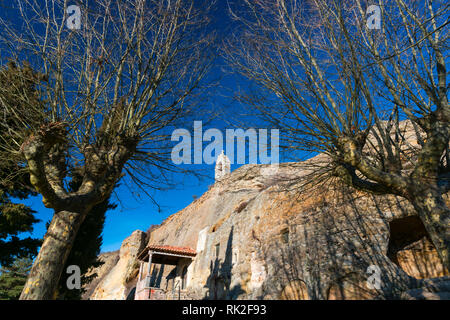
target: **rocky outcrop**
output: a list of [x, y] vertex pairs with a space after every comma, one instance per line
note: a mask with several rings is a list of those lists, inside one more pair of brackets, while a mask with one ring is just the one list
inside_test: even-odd
[[[184, 297], [199, 299], [393, 299], [417, 297], [417, 291], [424, 287], [427, 278], [442, 277], [448, 274], [439, 261], [433, 246], [427, 239], [426, 231], [410, 205], [402, 199], [392, 196], [375, 196], [350, 189], [333, 180], [329, 180], [309, 186], [303, 184], [311, 170], [311, 166], [321, 162], [322, 155], [303, 163], [287, 163], [272, 171], [263, 165], [244, 165], [215, 184], [201, 197], [151, 230], [147, 243], [195, 248], [198, 254], [187, 269], [187, 289]], [[120, 251], [120, 258], [116, 265], [95, 288], [91, 299], [125, 299], [136, 283], [137, 269], [135, 254], [144, 244], [144, 234], [138, 231], [125, 240]], [[174, 267], [154, 265], [153, 272], [160, 288], [173, 291], [171, 280]], [[430, 291], [420, 297], [430, 297]]]
[[109, 273], [114, 267], [117, 263], [119, 259], [119, 251], [115, 251], [111, 252], [106, 252], [99, 255], [98, 260], [102, 262], [102, 265], [90, 271], [87, 276], [90, 276], [96, 274], [95, 278], [84, 287], [85, 291], [82, 296], [82, 299], [87, 300], [91, 297], [95, 289], [99, 284]]
[[402, 299], [407, 300], [450, 300], [450, 277], [444, 277], [442, 278], [425, 281], [422, 283], [422, 287], [406, 291], [401, 296]]
[[[114, 265], [109, 271], [108, 273], [103, 276], [90, 295], [90, 299], [95, 300], [101, 300], [105, 299], [112, 300], [125, 300], [133, 289], [133, 285], [135, 285], [135, 281], [139, 264], [136, 259], [137, 254], [146, 246], [146, 235], [144, 232], [137, 230], [132, 233], [122, 244], [118, 256]], [[110, 268], [104, 265], [103, 264], [101, 268]], [[105, 259], [109, 262], [112, 262], [112, 259]]]

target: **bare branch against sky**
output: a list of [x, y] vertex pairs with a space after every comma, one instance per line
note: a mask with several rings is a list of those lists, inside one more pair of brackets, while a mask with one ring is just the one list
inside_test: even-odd
[[227, 47], [228, 62], [255, 85], [255, 91], [240, 96], [241, 101], [251, 106], [264, 119], [283, 133], [284, 143], [281, 147], [289, 152], [302, 151], [323, 153], [328, 157], [317, 170], [314, 180], [309, 174], [306, 183], [313, 184], [331, 177], [337, 177], [358, 189], [372, 193], [397, 195], [408, 199], [415, 207], [426, 227], [445, 265], [449, 268], [450, 232], [450, 211], [442, 197], [450, 188], [449, 145], [450, 109], [448, 103], [447, 57], [449, 34], [449, 4], [445, 1], [378, 1], [375, 6], [369, 1], [312, 0], [308, 1], [284, 0], [244, 0], [245, 9], [231, 10], [231, 14], [241, 27]]

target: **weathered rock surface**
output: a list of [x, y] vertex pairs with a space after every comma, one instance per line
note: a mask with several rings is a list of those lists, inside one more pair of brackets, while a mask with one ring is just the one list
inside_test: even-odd
[[409, 300], [450, 300], [450, 277], [441, 277], [443, 278], [432, 279], [434, 280], [424, 282], [423, 287], [406, 291], [401, 296], [402, 299]]
[[100, 267], [96, 268], [89, 273], [89, 275], [95, 273], [97, 274], [96, 278], [89, 283], [85, 288], [85, 292], [82, 298], [85, 300], [90, 299], [95, 289], [104, 278], [106, 276], [107, 276], [117, 263], [119, 259], [119, 251], [107, 252], [103, 253], [97, 258], [104, 263]]
[[[449, 272], [443, 268], [431, 243], [426, 238], [426, 231], [410, 205], [401, 199], [393, 196], [375, 196], [351, 190], [334, 181], [317, 184], [306, 190], [300, 189], [299, 178], [309, 173], [305, 166], [322, 160], [320, 155], [304, 163], [285, 163], [271, 176], [265, 165], [244, 165], [215, 184], [201, 197], [151, 230], [148, 243], [183, 247], [187, 246], [197, 250], [197, 255], [188, 268], [186, 297], [199, 299], [409, 299], [413, 297], [436, 298], [447, 298], [446, 293], [430, 292], [420, 294], [413, 290], [423, 288], [425, 279], [446, 276]], [[136, 283], [138, 268], [135, 257], [137, 252], [144, 247], [144, 233], [136, 230], [122, 245], [119, 261], [98, 284], [92, 294], [90, 299], [125, 299]], [[165, 267], [154, 265], [153, 272], [158, 275], [160, 288], [172, 290], [169, 276], [172, 270], [169, 265]]]
[[136, 260], [136, 255], [146, 246], [146, 235], [144, 232], [137, 230], [132, 233], [129, 237], [125, 239], [121, 246], [117, 261], [113, 267], [109, 271], [98, 283], [90, 296], [90, 299], [95, 300], [101, 300], [105, 299], [112, 300], [125, 300], [133, 287], [133, 279], [136, 279], [137, 274], [136, 271], [138, 264]]

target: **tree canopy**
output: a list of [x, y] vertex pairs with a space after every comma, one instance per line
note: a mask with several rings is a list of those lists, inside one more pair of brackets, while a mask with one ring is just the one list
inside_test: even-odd
[[[25, 167], [24, 157], [10, 155], [11, 149], [17, 148], [13, 140], [28, 130], [29, 126], [25, 125], [26, 122], [42, 121], [37, 115], [27, 110], [23, 103], [26, 100], [41, 105], [36, 87], [40, 80], [38, 75], [25, 63], [22, 67], [11, 62], [0, 68], [0, 147], [0, 171], [0, 265], [4, 267], [12, 264], [17, 258], [32, 257], [37, 254], [37, 250], [42, 240], [29, 237], [20, 237], [24, 233], [33, 231], [33, 225], [41, 220], [35, 218], [36, 211], [23, 204], [15, 203], [12, 198], [23, 199], [36, 194], [29, 180], [29, 175]], [[16, 114], [8, 111], [11, 106]]]

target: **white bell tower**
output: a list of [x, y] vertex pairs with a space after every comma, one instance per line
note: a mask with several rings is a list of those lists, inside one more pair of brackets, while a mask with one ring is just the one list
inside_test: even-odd
[[225, 155], [223, 149], [221, 153], [218, 157], [217, 157], [215, 169], [215, 181], [219, 181], [224, 177], [229, 174], [230, 174], [231, 166], [231, 162], [229, 158]]

